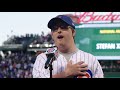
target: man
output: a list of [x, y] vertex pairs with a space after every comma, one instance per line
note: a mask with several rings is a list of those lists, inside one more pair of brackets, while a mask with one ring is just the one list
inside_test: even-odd
[[[74, 38], [75, 36], [75, 26], [71, 18], [67, 16], [63, 15], [59, 15], [51, 19], [48, 23], [48, 28], [52, 29], [51, 30], [51, 34], [54, 41], [55, 45], [57, 48], [58, 56], [52, 63], [53, 70], [52, 71], [52, 78], [103, 78], [103, 72], [101, 67], [97, 59], [92, 55], [88, 53], [78, 49], [75, 44]], [[50, 72], [49, 68], [45, 69], [45, 64], [47, 60], [47, 57], [45, 53], [41, 53], [43, 54], [38, 55], [38, 57], [37, 57], [33, 67], [33, 78], [50, 78]]]

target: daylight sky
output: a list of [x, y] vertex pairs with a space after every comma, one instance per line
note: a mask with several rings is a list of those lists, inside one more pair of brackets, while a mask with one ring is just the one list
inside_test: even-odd
[[12, 35], [17, 35], [21, 36], [19, 35], [32, 34], [41, 34], [42, 31], [46, 34], [51, 31], [50, 30], [49, 28], [48, 30], [47, 24], [49, 20], [57, 15], [62, 14], [71, 14], [75, 12], [0, 12], [0, 45], [2, 45], [3, 41], [7, 40], [7, 38], [8, 38]]

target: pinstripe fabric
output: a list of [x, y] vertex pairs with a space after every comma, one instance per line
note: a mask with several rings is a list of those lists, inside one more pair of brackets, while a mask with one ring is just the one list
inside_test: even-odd
[[[88, 63], [88, 69], [91, 70], [92, 74], [93, 74], [93, 78], [103, 78], [104, 74], [103, 76], [103, 72], [99, 62], [98, 61], [94, 55], [93, 57], [93, 55], [83, 51], [80, 50], [78, 51], [74, 54], [71, 56], [70, 61], [71, 59], [73, 64], [74, 64], [80, 61], [84, 61], [87, 65]], [[34, 64], [33, 69], [33, 73], [32, 71], [33, 75], [33, 78], [50, 78], [49, 68], [47, 69], [44, 68], [45, 63], [47, 59], [45, 54], [43, 53], [39, 55], [38, 55]], [[59, 54], [58, 58], [56, 59], [58, 60], [53, 61], [53, 64], [52, 62], [53, 68], [52, 72], [53, 76], [55, 74], [61, 73], [60, 72], [64, 71], [67, 64], [67, 61], [63, 55]]]

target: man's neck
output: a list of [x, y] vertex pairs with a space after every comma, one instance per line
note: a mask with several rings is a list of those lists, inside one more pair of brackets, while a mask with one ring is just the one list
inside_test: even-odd
[[75, 52], [76, 54], [79, 49], [77, 47], [74, 51], [65, 53], [63, 52], [58, 51], [59, 53], [63, 55], [66, 59], [68, 62], [70, 60], [71, 56], [75, 54]]
[[57, 49], [59, 50], [59, 52], [63, 53], [67, 53], [68, 54], [76, 52], [76, 50], [77, 50], [79, 49], [75, 46], [70, 48], [65, 48], [65, 47], [61, 50]]

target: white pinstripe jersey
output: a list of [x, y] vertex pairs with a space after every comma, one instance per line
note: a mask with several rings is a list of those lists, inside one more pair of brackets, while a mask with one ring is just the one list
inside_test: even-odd
[[[103, 78], [104, 74], [103, 76], [103, 72], [100, 64], [96, 58], [96, 57], [89, 53], [85, 52], [81, 50], [78, 50], [76, 53], [71, 56], [70, 61], [71, 59], [73, 64], [74, 64], [80, 61], [84, 61], [87, 65], [88, 63], [88, 68], [91, 72], [92, 74], [92, 78]], [[50, 72], [49, 68], [47, 69], [44, 68], [46, 60], [47, 60], [46, 54], [44, 53], [42, 53], [38, 55], [35, 62], [33, 66], [33, 70], [32, 75], [33, 73], [33, 78], [50, 78]], [[53, 61], [52, 65], [53, 67], [52, 74], [54, 74], [52, 75], [57, 74], [65, 70], [65, 68], [67, 65], [67, 61], [63, 55], [59, 54], [58, 58], [56, 59], [58, 60]], [[88, 78], [90, 78], [89, 76]]]

